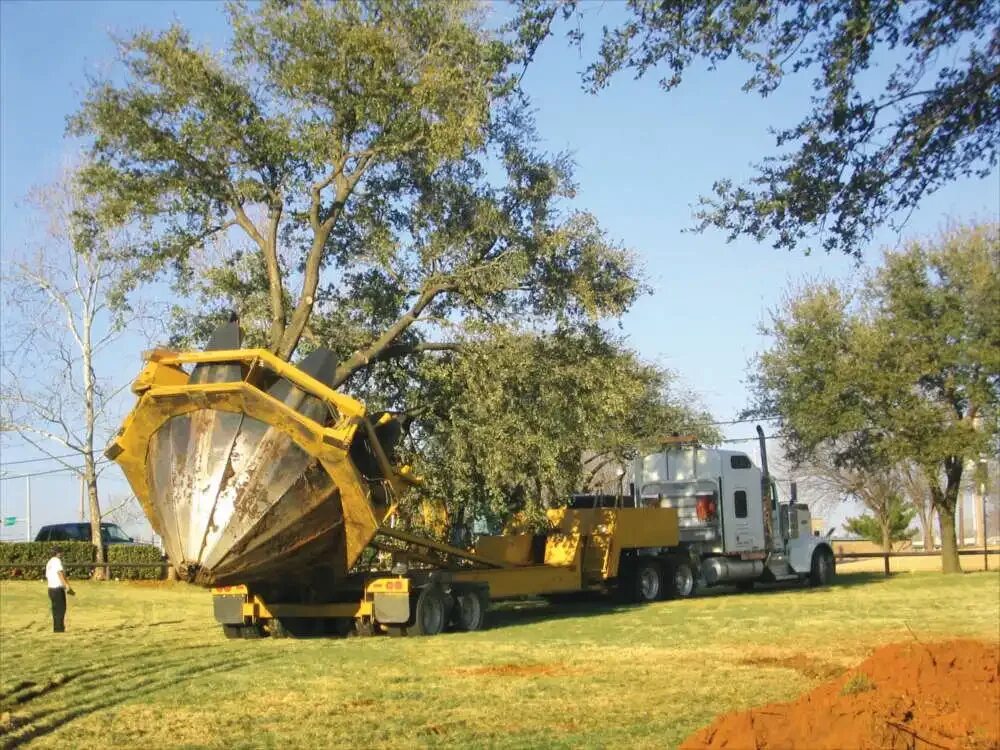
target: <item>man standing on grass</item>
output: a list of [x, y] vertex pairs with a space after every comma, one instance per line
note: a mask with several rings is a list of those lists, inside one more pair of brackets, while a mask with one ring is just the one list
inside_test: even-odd
[[66, 594], [75, 594], [67, 581], [61, 559], [62, 551], [58, 546], [52, 549], [52, 557], [48, 560], [45, 570], [53, 620], [53, 632], [65, 632], [64, 620], [67, 607]]

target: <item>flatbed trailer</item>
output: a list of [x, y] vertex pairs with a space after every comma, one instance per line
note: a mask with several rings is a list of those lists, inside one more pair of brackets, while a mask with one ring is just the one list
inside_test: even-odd
[[513, 598], [593, 592], [615, 593], [628, 601], [645, 602], [667, 597], [672, 591], [672, 574], [679, 534], [676, 510], [665, 508], [609, 508], [601, 509], [554, 509], [547, 512], [552, 531], [545, 535], [481, 536], [472, 552], [388, 528], [377, 535], [396, 539], [409, 547], [401, 555], [435, 553], [459, 558], [465, 565], [431, 566], [357, 576], [346, 581], [339, 600], [319, 603], [270, 602], [250, 584], [213, 588], [214, 612], [227, 636], [235, 638], [353, 632], [366, 635], [378, 633], [434, 635], [448, 628], [471, 631], [483, 628], [491, 601]]

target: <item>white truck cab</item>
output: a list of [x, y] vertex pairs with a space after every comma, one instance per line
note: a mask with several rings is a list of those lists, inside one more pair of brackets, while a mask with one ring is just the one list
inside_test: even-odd
[[635, 459], [626, 475], [637, 507], [671, 507], [678, 510], [681, 543], [688, 562], [675, 565], [675, 587], [680, 596], [691, 595], [698, 585], [738, 584], [748, 589], [755, 581], [766, 582], [799, 579], [808, 580], [817, 585], [829, 584], [834, 574], [834, 554], [827, 538], [812, 534], [809, 506], [794, 501], [779, 503], [776, 486], [767, 473], [762, 440], [763, 471], [743, 452], [704, 447], [680, 438], [665, 442], [662, 450]]

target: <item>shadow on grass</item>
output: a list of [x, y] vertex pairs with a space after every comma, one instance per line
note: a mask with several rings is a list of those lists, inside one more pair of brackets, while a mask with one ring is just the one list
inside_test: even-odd
[[[610, 615], [638, 609], [645, 605], [618, 602], [612, 595], [580, 594], [562, 596], [558, 600], [532, 599], [499, 602], [490, 612], [490, 629], [528, 625], [544, 621]], [[756, 584], [752, 591], [742, 591], [732, 586], [719, 586], [701, 590], [697, 596], [701, 598], [732, 597], [742, 598], [794, 592], [801, 594], [817, 594], [825, 591], [884, 583], [886, 579], [882, 573], [858, 572], [838, 576], [832, 585], [825, 587], [811, 587], [798, 582], [782, 582], [770, 584]]]

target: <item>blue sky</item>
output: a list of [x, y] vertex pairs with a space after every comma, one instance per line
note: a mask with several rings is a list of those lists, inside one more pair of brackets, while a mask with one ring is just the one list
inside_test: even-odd
[[[641, 356], [677, 371], [684, 386], [697, 392], [717, 419], [732, 419], [746, 404], [745, 375], [747, 362], [764, 344], [756, 327], [790, 284], [819, 277], [844, 279], [860, 270], [846, 257], [778, 251], [746, 240], [728, 244], [719, 232], [684, 233], [691, 224], [691, 207], [718, 178], [747, 176], [750, 163], [771, 152], [773, 141], [767, 129], [796, 123], [811, 93], [808, 78], [791, 82], [766, 100], [739, 91], [747, 71], [735, 63], [714, 72], [694, 70], [679, 89], [668, 94], [659, 90], [654, 77], [637, 82], [624, 75], [597, 97], [582, 92], [578, 78], [587, 56], [555, 39], [543, 48], [524, 81], [537, 109], [538, 128], [548, 149], [573, 153], [580, 190], [576, 206], [593, 212], [612, 235], [638, 252], [654, 294], [644, 298], [623, 318], [621, 331]], [[89, 77], [116, 71], [112, 34], [124, 34], [141, 27], [162, 28], [175, 19], [190, 29], [196, 40], [219, 50], [228, 36], [221, 7], [209, 2], [115, 2], [1, 2], [0, 9], [0, 231], [3, 250], [19, 246], [31, 237], [32, 217], [20, 204], [28, 189], [51, 180], [80, 146], [64, 138], [65, 118], [76, 110]], [[964, 180], [930, 197], [908, 222], [903, 238], [935, 232], [949, 218], [996, 216], [1000, 198], [1000, 182], [996, 173], [985, 180]], [[63, 474], [35, 478], [33, 526], [75, 517], [77, 481]], [[23, 515], [24, 480], [0, 481], [3, 515]], [[8, 464], [31, 456], [7, 441], [2, 462], [7, 476], [52, 468], [52, 464]], [[613, 22], [619, 10], [613, 3], [589, 5], [586, 29]], [[882, 246], [897, 246], [902, 238], [887, 230], [864, 252], [865, 262], [877, 261]], [[124, 352], [113, 366], [129, 378], [137, 367], [139, 351]], [[753, 435], [752, 424], [726, 428], [730, 439]], [[120, 478], [107, 482], [110, 493], [125, 491]]]

